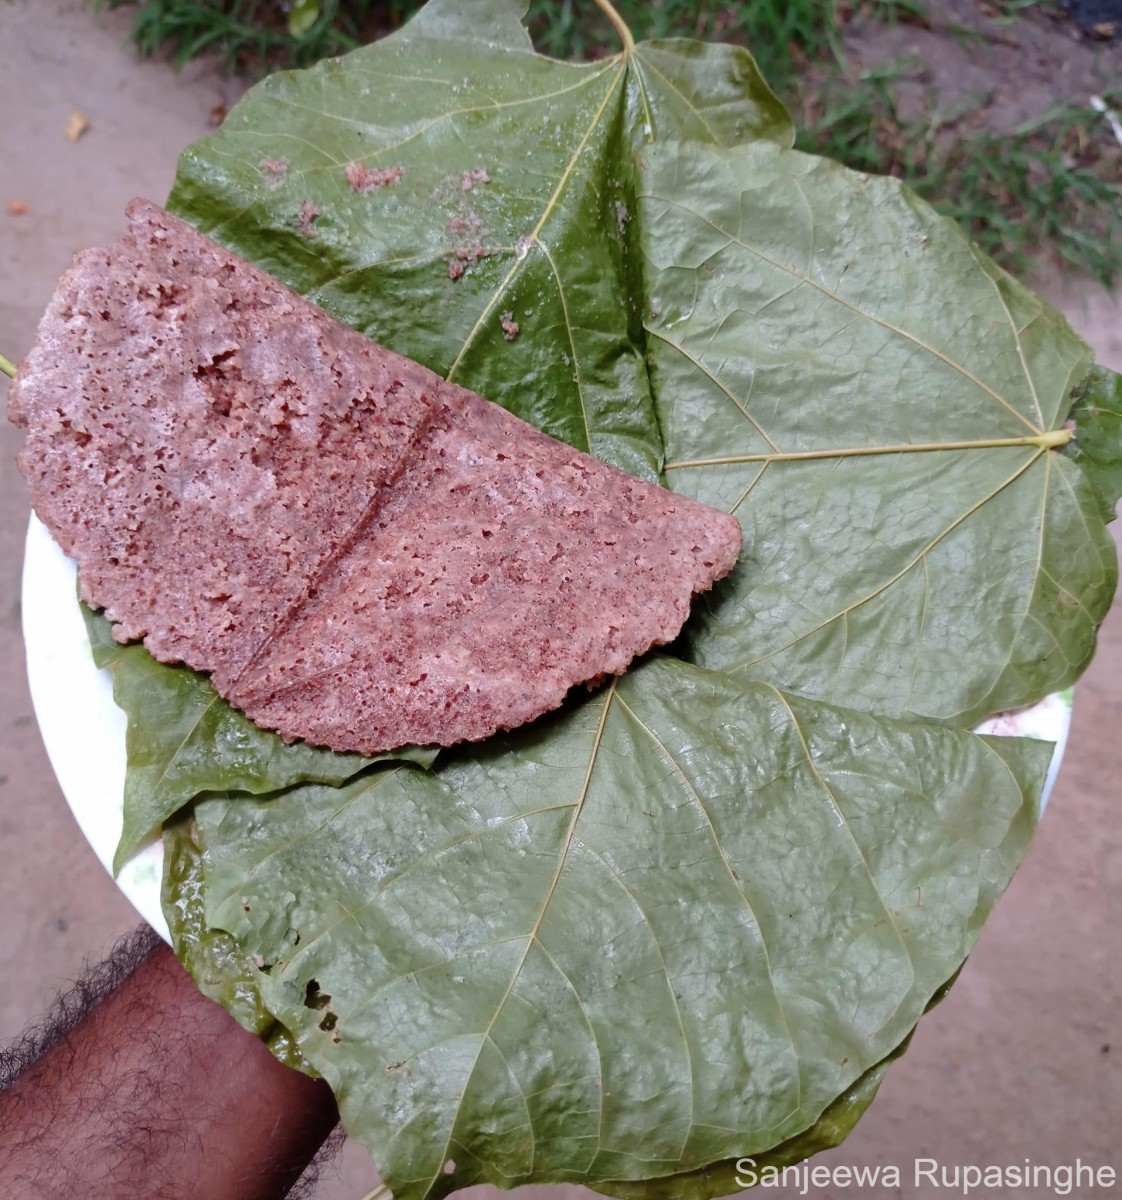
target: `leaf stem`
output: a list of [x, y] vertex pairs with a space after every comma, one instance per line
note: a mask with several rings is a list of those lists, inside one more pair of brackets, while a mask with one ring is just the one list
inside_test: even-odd
[[594, 0], [595, 5], [604, 13], [622, 42], [625, 54], [629, 55], [634, 51], [635, 45], [632, 33], [620, 15], [609, 0]]
[[361, 1200], [392, 1200], [392, 1191], [386, 1183], [381, 1183], [365, 1195]]
[[13, 379], [17, 372], [17, 366], [0, 353], [0, 371], [9, 377]]
[[669, 470], [749, 463], [787, 462], [924, 452], [953, 451], [1009, 447], [1036, 447], [1041, 450], [1061, 447], [1072, 440], [1072, 431], [1064, 428], [1030, 436], [969, 441], [899, 444], [895, 445], [789, 452], [777, 452], [679, 461], [667, 463], [664, 469]]

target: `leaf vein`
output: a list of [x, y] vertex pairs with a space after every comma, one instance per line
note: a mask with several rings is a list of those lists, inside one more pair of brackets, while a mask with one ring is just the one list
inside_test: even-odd
[[[484, 1033], [484, 1038], [489, 1038], [505, 1007], [521, 975], [532, 945], [537, 941], [540, 927], [567, 863], [575, 835], [576, 826], [580, 819], [588, 794], [612, 702], [616, 695], [617, 682], [614, 678], [606, 694], [580, 792], [566, 836], [565, 842], [559, 853], [557, 867], [530, 931], [527, 935], [521, 959], [511, 975], [511, 980]], [[453, 1119], [443, 1153], [439, 1156], [437, 1170], [428, 1184], [426, 1195], [430, 1194], [441, 1175], [456, 1124]], [[465, 1082], [462, 1097], [466, 1096], [479, 1061], [482, 1044]]]

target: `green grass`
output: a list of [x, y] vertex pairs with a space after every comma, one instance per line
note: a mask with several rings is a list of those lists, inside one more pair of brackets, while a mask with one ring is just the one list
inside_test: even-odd
[[139, 0], [95, 0], [96, 6], [114, 8], [129, 6], [137, 8], [131, 36], [143, 55], [169, 52], [178, 67], [205, 52], [218, 56], [230, 72], [242, 71], [256, 75], [281, 67], [301, 67], [355, 48], [371, 37], [397, 25], [418, 6], [405, 0], [323, 0], [318, 6], [320, 15], [302, 35], [296, 37], [289, 29], [287, 14], [277, 0]]
[[[1081, 107], [1060, 107], [1008, 135], [998, 136], [974, 125], [972, 97], [950, 112], [937, 110], [930, 99], [919, 117], [903, 118], [896, 103], [896, 86], [914, 70], [906, 61], [858, 74], [852, 73], [843, 46], [843, 19], [856, 6], [848, 0], [699, 0], [614, 0], [619, 13], [638, 39], [680, 36], [732, 42], [750, 47], [765, 76], [791, 108], [800, 127], [799, 148], [830, 156], [856, 169], [899, 177], [941, 211], [958, 219], [982, 248], [1015, 274], [1028, 274], [1041, 257], [1050, 257], [1111, 287], [1122, 275], [1122, 154], [1101, 115]], [[169, 52], [178, 65], [202, 53], [217, 54], [229, 69], [257, 76], [280, 67], [302, 66], [346, 50], [399, 26], [420, 4], [412, 0], [301, 0], [291, 20], [278, 0], [94, 0], [112, 7], [130, 3], [136, 10], [132, 37], [144, 54]], [[593, 59], [616, 51], [619, 39], [591, 0], [531, 0], [528, 24], [539, 51], [560, 58]], [[862, 0], [860, 11], [886, 23], [933, 24], [938, 11], [917, 0]], [[1055, 0], [1006, 0], [998, 6], [1009, 21], [1030, 9], [1059, 13]], [[962, 27], [943, 25], [944, 34], [975, 44], [981, 35]], [[307, 25], [297, 37], [291, 29]]]
[[[295, 8], [311, 3], [320, 14], [302, 36], [290, 32], [285, 6], [276, 0], [94, 0], [99, 5], [136, 8], [133, 39], [146, 55], [168, 49], [179, 65], [204, 52], [217, 53], [230, 68], [256, 73], [280, 67], [302, 66], [321, 57], [351, 49], [359, 41], [396, 27], [420, 6], [420, 0], [309, 0]], [[775, 86], [783, 86], [806, 58], [840, 50], [839, 30], [832, 3], [821, 0], [760, 0], [724, 5], [708, 0], [618, 0], [616, 7], [638, 38], [655, 38], [675, 36], [728, 40], [754, 46], [758, 58], [768, 63]], [[528, 25], [541, 52], [560, 58], [596, 58], [615, 51], [619, 44], [608, 21], [589, 0], [531, 0]], [[876, 0], [875, 7], [895, 16], [916, 9], [917, 0]]]
[[966, 227], [981, 247], [1017, 274], [1027, 274], [1042, 248], [1048, 248], [1064, 265], [1090, 274], [1109, 289], [1122, 273], [1122, 184], [1122, 150], [1105, 137], [1089, 138], [1086, 131], [1105, 127], [1101, 117], [1089, 108], [1065, 107], [1053, 113], [1048, 120], [1004, 137], [984, 133], [957, 142], [945, 153], [934, 151], [922, 176], [913, 182], [919, 192]]

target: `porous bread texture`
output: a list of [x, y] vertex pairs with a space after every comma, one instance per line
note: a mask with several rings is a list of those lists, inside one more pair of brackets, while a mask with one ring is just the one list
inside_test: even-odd
[[110, 248], [85, 252], [61, 281], [13, 386], [9, 415], [29, 432], [19, 459], [37, 513], [79, 567], [83, 599], [107, 614], [121, 642], [141, 638], [155, 658], [209, 672], [219, 693], [267, 729], [336, 749], [374, 753], [406, 744], [451, 744], [516, 726], [558, 706], [571, 686], [623, 671], [635, 656], [678, 635], [693, 596], [730, 571], [740, 550], [740, 528], [735, 518], [626, 475], [546, 436], [493, 404], [376, 345], [155, 205], [133, 201], [128, 235]]

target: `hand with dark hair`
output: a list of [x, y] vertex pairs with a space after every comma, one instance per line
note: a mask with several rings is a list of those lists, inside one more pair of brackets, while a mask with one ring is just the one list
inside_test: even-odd
[[119, 943], [110, 958], [60, 1000], [45, 1022], [0, 1053], [0, 1196], [14, 1200], [153, 1198], [204, 1200], [271, 1200], [288, 1195], [337, 1123], [337, 1111], [328, 1086], [281, 1065], [258, 1039], [240, 1028], [222, 1008], [202, 995], [168, 948], [146, 927]]

